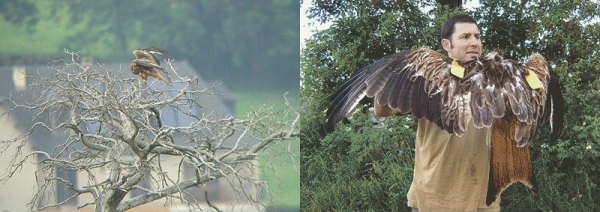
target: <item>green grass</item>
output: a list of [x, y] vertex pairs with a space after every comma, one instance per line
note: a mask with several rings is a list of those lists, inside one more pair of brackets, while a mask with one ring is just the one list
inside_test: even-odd
[[282, 109], [285, 107], [284, 102], [284, 93], [289, 92], [286, 96], [291, 104], [298, 110], [300, 103], [300, 99], [298, 91], [283, 91], [279, 90], [271, 91], [252, 90], [236, 91], [234, 89], [233, 93], [237, 96], [236, 114], [238, 117], [242, 117], [246, 115], [246, 114], [263, 105], [276, 105], [276, 109]]
[[[259, 158], [259, 163], [264, 166], [271, 166], [275, 168], [276, 173], [268, 171], [261, 171], [261, 179], [266, 181], [271, 193], [275, 198], [267, 201], [267, 205], [273, 207], [282, 206], [288, 208], [299, 208], [300, 202], [300, 176], [299, 171], [300, 163], [299, 159], [300, 149], [300, 143], [299, 138], [289, 142], [274, 143], [268, 151], [265, 157]], [[238, 117], [243, 118], [246, 114], [263, 105], [274, 105], [276, 110], [281, 110], [285, 108], [283, 95], [286, 91], [246, 91], [233, 91], [238, 98], [236, 109]], [[299, 93], [297, 91], [294, 93], [289, 92], [286, 96], [295, 109], [298, 110], [300, 103]], [[281, 152], [292, 151], [293, 157], [286, 156]]]
[[300, 150], [300, 144], [299, 139], [295, 139], [290, 143], [287, 142], [283, 143], [276, 143], [268, 150], [276, 154], [275, 152], [279, 153], [287, 151], [291, 149], [293, 152], [293, 157], [286, 157], [279, 155], [273, 157], [263, 158], [259, 158], [259, 164], [275, 167], [276, 172], [269, 172], [271, 171], [262, 172], [261, 179], [266, 181], [271, 193], [274, 198], [267, 201], [267, 206], [276, 207], [282, 206], [288, 208], [299, 208], [300, 204], [300, 162], [299, 158]]

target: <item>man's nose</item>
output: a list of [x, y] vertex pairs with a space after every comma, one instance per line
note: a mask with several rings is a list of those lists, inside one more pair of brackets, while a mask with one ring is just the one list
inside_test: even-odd
[[481, 47], [482, 45], [480, 40], [472, 37], [473, 38], [469, 39], [469, 46], [477, 47]]

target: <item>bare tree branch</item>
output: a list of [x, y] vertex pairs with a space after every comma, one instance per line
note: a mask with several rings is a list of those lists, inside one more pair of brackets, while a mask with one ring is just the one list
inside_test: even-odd
[[183, 181], [176, 184], [160, 190], [144, 195], [138, 197], [132, 198], [120, 204], [119, 208], [116, 210], [121, 211], [129, 209], [164, 197], [176, 193], [178, 193], [188, 188], [193, 187], [206, 182], [223, 177], [224, 174], [219, 173], [215, 173], [210, 176], [207, 176], [196, 179], [192, 179]]
[[[198, 89], [199, 79], [180, 75], [170, 61], [166, 61], [170, 80], [174, 86], [166, 87], [154, 81], [144, 82], [131, 77], [127, 70], [111, 70], [100, 64], [85, 67], [78, 63], [78, 54], [66, 51], [71, 55], [71, 61], [62, 61], [65, 65], [53, 66], [51, 75], [46, 77], [41, 73], [33, 77], [34, 81], [27, 93], [9, 95], [5, 100], [12, 104], [11, 113], [21, 110], [29, 111], [31, 118], [30, 129], [23, 135], [0, 142], [0, 154], [10, 154], [11, 160], [5, 175], [1, 179], [4, 183], [13, 176], [29, 158], [39, 158], [37, 171], [38, 189], [28, 204], [33, 211], [56, 207], [75, 199], [90, 198], [94, 200], [77, 203], [79, 208], [94, 204], [96, 211], [121, 211], [164, 198], [169, 202], [176, 201], [198, 209], [203, 203], [219, 211], [219, 206], [209, 199], [210, 190], [204, 187], [209, 181], [220, 180], [228, 183], [235, 195], [236, 201], [255, 206], [263, 205], [263, 191], [265, 183], [259, 180], [257, 172], [259, 165], [255, 160], [275, 141], [287, 141], [298, 136], [298, 112], [286, 102], [286, 109], [278, 110], [271, 106], [258, 107], [245, 119], [217, 116], [214, 112], [200, 113], [204, 108], [200, 97], [214, 94], [213, 86]], [[49, 149], [41, 149], [28, 153], [23, 148], [37, 131], [48, 132]], [[68, 171], [83, 177], [87, 183], [82, 185], [56, 174], [62, 171]], [[63, 199], [56, 200], [55, 188], [58, 184], [75, 193]], [[166, 158], [176, 158], [178, 166], [176, 170], [164, 167]], [[167, 121], [162, 113], [168, 113], [180, 122]], [[137, 196], [127, 197], [134, 190], [143, 192]], [[203, 186], [203, 192], [196, 191]], [[8, 150], [16, 149], [12, 154]]]

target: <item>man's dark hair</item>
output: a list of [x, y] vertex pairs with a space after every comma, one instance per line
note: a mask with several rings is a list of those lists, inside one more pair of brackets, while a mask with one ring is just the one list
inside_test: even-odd
[[470, 16], [466, 14], [461, 14], [463, 15], [457, 15], [452, 17], [447, 20], [442, 29], [442, 39], [446, 39], [451, 40], [451, 37], [455, 30], [455, 26], [453, 26], [457, 23], [473, 23], [477, 25], [476, 21]]

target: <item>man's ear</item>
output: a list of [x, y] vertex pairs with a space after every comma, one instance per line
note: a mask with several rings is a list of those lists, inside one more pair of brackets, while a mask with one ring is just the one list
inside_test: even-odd
[[443, 49], [448, 52], [449, 51], [453, 48], [451, 48], [452, 46], [451, 41], [445, 38], [443, 39], [441, 40], [443, 41], [441, 41]]

